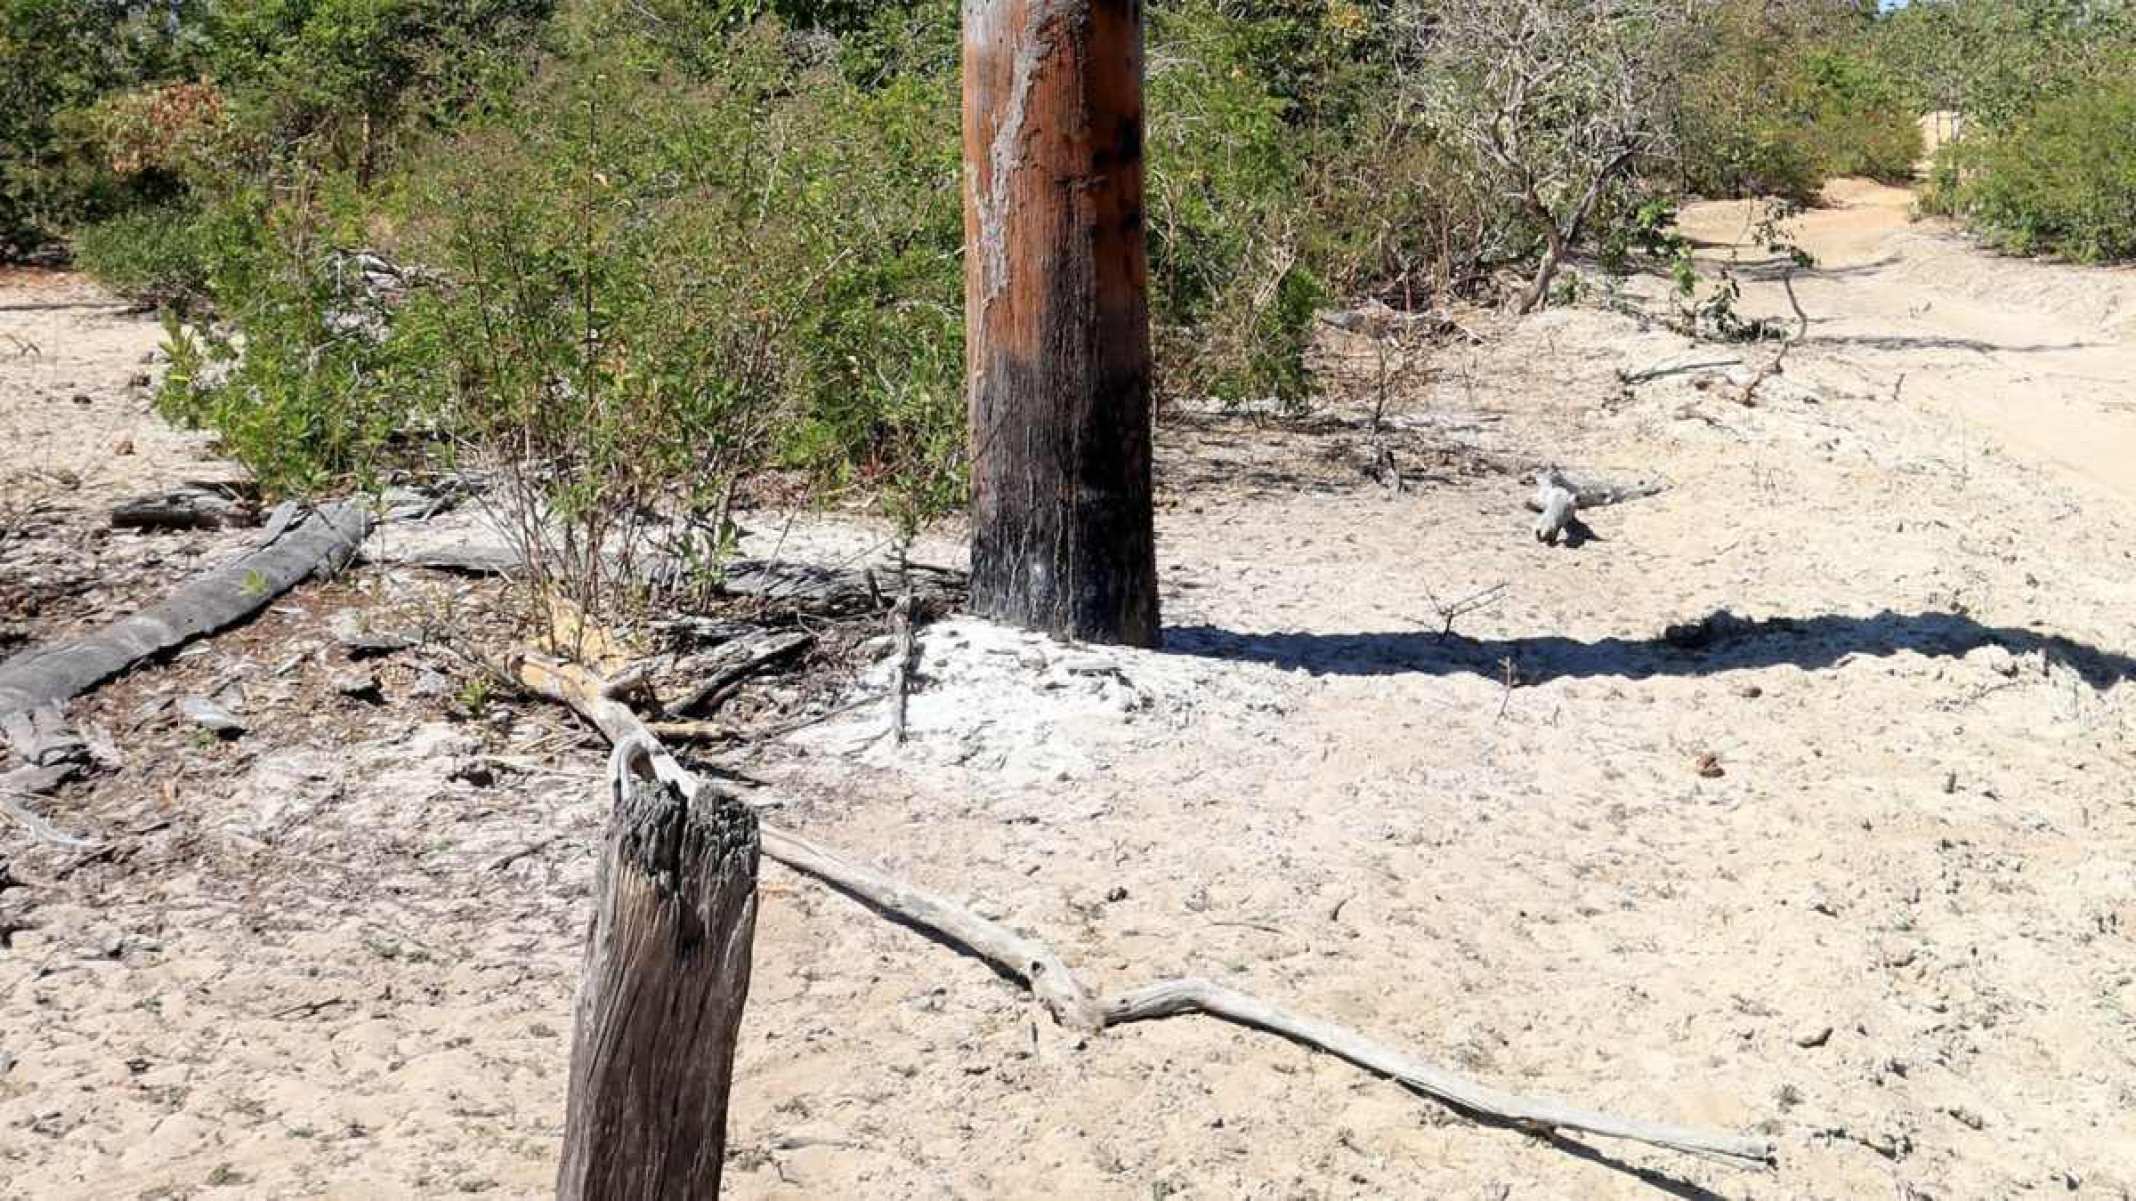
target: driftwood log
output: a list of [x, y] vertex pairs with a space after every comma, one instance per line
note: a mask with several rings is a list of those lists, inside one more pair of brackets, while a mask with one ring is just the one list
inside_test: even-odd
[[245, 621], [305, 578], [339, 569], [355, 554], [370, 527], [367, 512], [359, 502], [345, 502], [318, 507], [293, 520], [279, 521], [257, 548], [189, 582], [157, 605], [72, 642], [26, 650], [0, 665], [0, 722], [10, 715], [59, 706], [150, 657], [169, 652], [196, 638]]
[[719, 1196], [732, 1069], [750, 977], [759, 847], [756, 813], [740, 799], [702, 788], [686, 791], [652, 771], [651, 742], [618, 742], [610, 762], [613, 803], [595, 887], [596, 904], [577, 1001], [558, 1192], [559, 1201], [695, 1201]]
[[1627, 482], [1572, 475], [1553, 465], [1537, 473], [1535, 494], [1528, 502], [1528, 508], [1539, 515], [1535, 528], [1537, 540], [1554, 546], [1561, 536], [1576, 526], [1579, 510], [1610, 506], [1657, 495], [1669, 489], [1667, 483], [1657, 480]]
[[116, 529], [154, 530], [205, 530], [257, 524], [260, 515], [257, 506], [224, 490], [205, 486], [188, 486], [179, 489], [136, 498], [121, 503], [112, 511], [111, 524]]
[[[1571, 1131], [1627, 1140], [1746, 1165], [1771, 1163], [1775, 1152], [1770, 1141], [1728, 1132], [1647, 1122], [1586, 1110], [1557, 1101], [1516, 1096], [1458, 1076], [1343, 1027], [1293, 1013], [1223, 986], [1192, 978], [1164, 981], [1101, 1000], [1093, 995], [1049, 945], [980, 916], [943, 897], [885, 875], [798, 836], [766, 824], [760, 825], [763, 856], [810, 876], [892, 918], [967, 951], [1028, 988], [1062, 1026], [1090, 1033], [1131, 1022], [1195, 1013], [1275, 1033], [1397, 1081], [1478, 1120], [1540, 1131]], [[698, 796], [701, 783], [655, 740], [629, 707], [611, 698], [601, 677], [576, 666], [530, 656], [519, 664], [519, 680], [530, 690], [571, 707], [617, 745], [640, 745], [646, 770], [685, 795]]]

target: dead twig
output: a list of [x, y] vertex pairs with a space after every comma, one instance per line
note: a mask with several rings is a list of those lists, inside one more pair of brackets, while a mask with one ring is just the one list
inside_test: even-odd
[[1437, 637], [1443, 642], [1452, 636], [1456, 622], [1461, 618], [1495, 604], [1510, 587], [1510, 582], [1500, 582], [1449, 604], [1440, 602], [1427, 586], [1425, 590], [1426, 598], [1442, 621], [1442, 628]]
[[1681, 374], [1723, 369], [1743, 365], [1743, 361], [1739, 356], [1730, 358], [1678, 364], [1672, 363], [1661, 363], [1636, 371], [1626, 371], [1620, 368], [1617, 373], [1619, 382], [1627, 388]]
[[312, 1017], [329, 1008], [353, 1004], [342, 997], [337, 996], [318, 1001], [299, 1003], [268, 1014], [270, 1021], [297, 1015]]
[[492, 860], [486, 867], [489, 872], [501, 871], [522, 859], [538, 854], [561, 839], [562, 835], [555, 835], [511, 851]]
[[767, 631], [756, 637], [739, 640], [721, 648], [722, 658], [730, 660], [725, 666], [718, 668], [672, 708], [675, 713], [687, 715], [716, 710], [743, 681], [767, 667], [801, 651], [813, 643], [814, 636], [806, 633], [774, 633]]
[[670, 721], [648, 723], [648, 728], [664, 740], [692, 743], [723, 742], [736, 740], [739, 736], [736, 731], [709, 721]]
[[1797, 297], [1793, 284], [1794, 269], [1792, 265], [1783, 275], [1782, 280], [1786, 295], [1799, 323], [1794, 336], [1784, 339], [1772, 359], [1753, 376], [1736, 397], [1737, 402], [1746, 407], [1755, 407], [1757, 390], [1770, 378], [1782, 372], [1784, 360], [1791, 349], [1806, 335], [1810, 322]]
[[907, 701], [916, 650], [913, 626], [913, 596], [908, 587], [893, 605], [891, 614], [894, 642], [891, 697], [890, 732], [894, 744], [903, 746], [907, 738]]
[[102, 840], [81, 838], [66, 833], [20, 802], [33, 798], [34, 794], [7, 787], [0, 787], [0, 811], [19, 824], [34, 838], [41, 842], [68, 849], [90, 851], [103, 849], [109, 845]]

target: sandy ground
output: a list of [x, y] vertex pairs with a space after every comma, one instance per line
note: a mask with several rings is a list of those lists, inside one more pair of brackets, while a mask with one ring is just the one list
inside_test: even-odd
[[[208, 437], [173, 430], [149, 411], [149, 384], [158, 370], [159, 327], [73, 277], [0, 269], [0, 653], [33, 631], [43, 636], [151, 601], [174, 579], [242, 543], [243, 538], [197, 533], [154, 539], [115, 536], [104, 519], [116, 501], [192, 483], [226, 484], [243, 475], [215, 457]], [[12, 529], [36, 534], [33, 539], [6, 539]]]
[[[1444, 352], [1394, 406], [1399, 495], [1370, 480], [1359, 426], [1184, 414], [1160, 436], [1165, 652], [1071, 650], [960, 618], [926, 631], [909, 745], [890, 747], [873, 706], [753, 752], [745, 765], [795, 798], [780, 820], [1050, 939], [1103, 988], [1202, 973], [1379, 1035], [1493, 1083], [1643, 1116], [1770, 1131], [1782, 1166], [1757, 1174], [1606, 1142], [1588, 1151], [1473, 1125], [1331, 1059], [1196, 1018], [1123, 1029], [1079, 1048], [992, 973], [780, 870], [769, 868], [729, 1151], [735, 1198], [1873, 1198], [2128, 1197], [2136, 1187], [2136, 735], [2130, 439], [2136, 286], [2127, 275], [1996, 260], [1906, 221], [1901, 197], [1851, 187], [1802, 226], [1822, 268], [1796, 280], [1813, 334], [1751, 408], [1693, 370], [1626, 387], [1618, 373], [1771, 352], [1699, 345], [1616, 312], [1553, 311]], [[27, 925], [0, 954], [0, 1198], [541, 1196], [551, 1181], [591, 843], [601, 819], [598, 742], [542, 707], [479, 702], [424, 659], [383, 668], [385, 705], [318, 699], [341, 654], [322, 631], [336, 609], [406, 599], [396, 578], [367, 573], [292, 596], [254, 626], [99, 693], [77, 715], [125, 746], [173, 744], [164, 698], [233, 681], [253, 733], [129, 762], [48, 812], [118, 849], [70, 856], [0, 831], [22, 885], [0, 897], [0, 925]], [[51, 403], [21, 372], [64, 373], [129, 421], [148, 421], [123, 379], [157, 334], [106, 313], [0, 315], [0, 332], [36, 319], [43, 359], [0, 363], [0, 413], [18, 423]], [[1543, 548], [1528, 534], [1520, 472], [1545, 461], [1670, 479], [1666, 495], [1592, 514], [1593, 541]], [[1442, 635], [1436, 606], [1503, 582], [1504, 598]], [[1741, 215], [1718, 205], [1686, 216], [1704, 241], [1732, 241]], [[87, 537], [88, 516], [64, 516], [18, 548]], [[1663, 633], [1723, 609], [1759, 624], [1711, 623], [1706, 640]], [[1746, 307], [1786, 313], [1777, 283], [1754, 283]]]

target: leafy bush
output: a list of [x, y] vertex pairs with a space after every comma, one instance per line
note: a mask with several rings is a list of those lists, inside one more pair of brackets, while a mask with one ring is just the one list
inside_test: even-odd
[[2035, 112], [2003, 128], [1951, 145], [1938, 167], [1936, 204], [1965, 218], [1994, 244], [2016, 253], [2053, 253], [2086, 262], [2136, 257], [2136, 76], [2123, 75], [2046, 102]]
[[77, 233], [72, 246], [76, 263], [110, 288], [147, 304], [174, 307], [202, 294], [208, 286], [210, 267], [199, 244], [199, 212], [185, 207], [137, 208], [88, 226]]
[[209, 73], [233, 96], [238, 112], [259, 153], [269, 158], [297, 157], [333, 169], [350, 169], [366, 181], [387, 159], [396, 141], [412, 127], [417, 133], [478, 102], [522, 68], [551, 9], [550, 0], [219, 0], [207, 8], [201, 33]]
[[1685, 191], [1714, 196], [1778, 196], [1799, 202], [1812, 201], [1828, 177], [1857, 175], [1894, 182], [1911, 179], [1923, 148], [1903, 78], [1865, 50], [1871, 28], [1858, 10], [1812, 6], [1780, 8], [1732, 3], [1718, 6], [1707, 15], [1709, 33], [1689, 69], [1681, 114], [1682, 183]]
[[129, 188], [82, 148], [94, 138], [81, 116], [105, 94], [179, 71], [185, 59], [183, 46], [160, 15], [121, 0], [0, 0], [0, 255], [36, 248], [77, 222], [113, 212], [137, 201]]
[[2136, 49], [2136, 8], [2124, 3], [2078, 3], [2071, 0], [1920, 0], [1885, 15], [1869, 45], [1902, 86], [1916, 111], [1956, 111], [1980, 126], [1996, 130], [2021, 120], [2046, 101], [2058, 99], [2130, 68], [2129, 54]]
[[776, 463], [805, 469], [832, 483], [910, 470], [909, 454], [961, 425], [961, 217], [955, 104], [946, 80], [907, 80], [876, 90], [859, 89], [831, 70], [790, 68], [777, 25], [761, 25], [736, 39], [730, 74], [684, 81], [594, 53], [554, 63], [523, 93], [416, 163], [405, 184], [403, 252], [452, 282], [419, 291], [394, 324], [428, 369], [424, 393], [456, 431], [492, 446], [527, 430], [565, 466], [647, 496], [681, 481], [706, 505], [740, 474]]
[[186, 251], [213, 304], [212, 319], [185, 326], [174, 310], [167, 319], [173, 364], [158, 400], [164, 413], [180, 423], [216, 429], [227, 453], [249, 466], [269, 491], [307, 493], [350, 481], [368, 483], [387, 449], [400, 448], [404, 459], [421, 453], [435, 425], [405, 401], [409, 353], [393, 335], [386, 304], [337, 246], [348, 244], [357, 220], [346, 183], [310, 180], [306, 189], [282, 190], [261, 185], [221, 197], [191, 223]]
[[1895, 79], [1864, 54], [1824, 48], [1803, 56], [1800, 110], [1804, 113], [1816, 171], [1824, 177], [1859, 176], [1892, 183], [1911, 181], [1924, 150], [1920, 128]]
[[2053, 253], [2084, 261], [2135, 257], [2136, 135], [2136, 8], [2123, 4], [2074, 4], [2051, 0], [1999, 3], [1988, 0], [1936, 0], [1893, 13], [1880, 27], [1873, 48], [1919, 106], [1958, 114], [1962, 135], [1940, 151], [1921, 199], [1924, 209], [1960, 217], [1995, 245], [2016, 253]]

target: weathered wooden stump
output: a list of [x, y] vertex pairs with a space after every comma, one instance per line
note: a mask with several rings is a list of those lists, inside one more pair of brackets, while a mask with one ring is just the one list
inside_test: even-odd
[[563, 1201], [703, 1201], [719, 1193], [733, 1060], [750, 977], [760, 839], [755, 814], [739, 799], [705, 790], [694, 799], [650, 778], [648, 745], [626, 740], [610, 761], [615, 804], [605, 837], [595, 890], [596, 903], [576, 1008], [559, 1197]]

